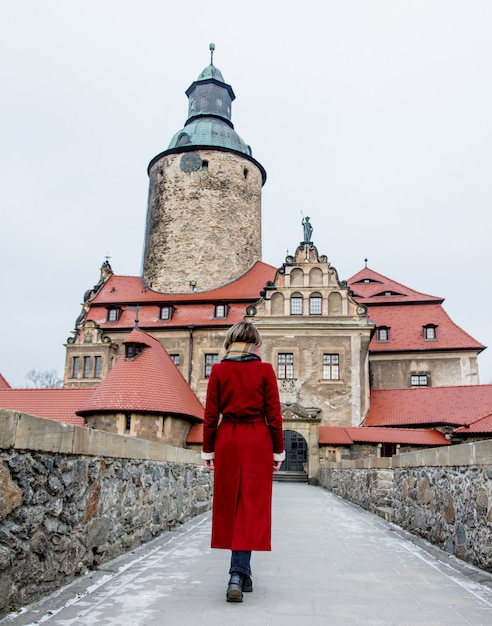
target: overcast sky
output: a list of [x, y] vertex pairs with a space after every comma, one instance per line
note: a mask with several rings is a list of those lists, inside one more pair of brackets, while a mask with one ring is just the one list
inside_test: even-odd
[[232, 111], [236, 131], [253, 148], [253, 156], [265, 167], [268, 177], [263, 193], [263, 261], [279, 267], [302, 239], [301, 211], [312, 218], [314, 243], [346, 280], [363, 267], [367, 256], [369, 267], [416, 290], [445, 298], [444, 307], [453, 320], [488, 348], [479, 358], [481, 383], [492, 382], [491, 268], [492, 132], [492, 2], [488, 0], [335, 0], [270, 2], [118, 0], [0, 0], [1, 133], [0, 148], [1, 372], [13, 386], [26, 386], [25, 374], [32, 368], [64, 370], [65, 342], [73, 329], [84, 291], [98, 282], [100, 266], [108, 254], [115, 274], [140, 275], [148, 188], [147, 165], [163, 149], [188, 117], [185, 91], [209, 62], [208, 42], [216, 43], [214, 62], [237, 95]]

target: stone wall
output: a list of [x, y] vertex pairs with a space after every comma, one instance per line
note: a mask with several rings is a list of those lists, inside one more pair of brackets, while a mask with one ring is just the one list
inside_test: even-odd
[[485, 570], [492, 571], [492, 441], [478, 442], [402, 454], [387, 458], [368, 459], [328, 464], [320, 470], [320, 485], [334, 493], [366, 509], [373, 511], [414, 534], [422, 537], [446, 551]]
[[24, 605], [68, 582], [72, 578], [103, 563], [208, 509], [211, 498], [211, 473], [204, 469], [196, 452], [65, 424], [0, 409], [0, 614]]
[[257, 261], [261, 260], [261, 207], [262, 173], [257, 165], [246, 157], [228, 150], [212, 149], [198, 149], [192, 153], [188, 151], [185, 155], [192, 155], [201, 163], [207, 163], [207, 168], [199, 167], [196, 171], [186, 172], [180, 167], [183, 153], [167, 154], [152, 163], [149, 173], [149, 198], [143, 267], [143, 281], [152, 289], [166, 293], [182, 293], [212, 289], [241, 276]]

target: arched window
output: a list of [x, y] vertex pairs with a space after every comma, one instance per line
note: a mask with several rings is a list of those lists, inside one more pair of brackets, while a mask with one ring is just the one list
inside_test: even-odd
[[291, 315], [302, 315], [303, 311], [303, 297], [301, 293], [292, 294], [290, 299], [291, 305], [290, 309]]
[[310, 295], [309, 304], [309, 311], [310, 315], [322, 315], [322, 296], [318, 293], [314, 293]]

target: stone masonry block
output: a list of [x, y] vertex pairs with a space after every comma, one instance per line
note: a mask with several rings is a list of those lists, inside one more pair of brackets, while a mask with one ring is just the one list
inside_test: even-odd
[[74, 432], [75, 426], [48, 419], [22, 414], [18, 417], [14, 448], [24, 450], [35, 450], [70, 454], [72, 451]]
[[92, 429], [80, 429], [86, 431], [78, 433], [75, 439], [76, 444], [73, 451], [74, 454], [114, 457], [124, 458], [125, 446], [125, 441], [126, 437], [104, 431], [100, 431]]
[[149, 440], [140, 439], [135, 437], [125, 437], [125, 447], [124, 456], [125, 458], [142, 459], [149, 459]]
[[474, 449], [475, 444], [471, 443], [466, 444], [462, 444], [454, 446], [449, 449], [449, 455], [448, 462], [450, 466], [466, 466], [475, 464], [475, 447]]
[[18, 507], [22, 504], [23, 496], [22, 489], [13, 481], [9, 471], [7, 468], [0, 464], [0, 520], [4, 519], [10, 512]]
[[14, 447], [15, 435], [19, 413], [6, 409], [0, 409], [0, 449], [8, 449]]
[[474, 450], [474, 463], [480, 465], [492, 465], [492, 440], [488, 440], [484, 441], [476, 442], [473, 444]]

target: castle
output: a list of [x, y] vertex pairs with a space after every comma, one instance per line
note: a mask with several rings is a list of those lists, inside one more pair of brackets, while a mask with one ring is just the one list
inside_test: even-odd
[[[108, 404], [108, 375], [120, 360], [137, 361], [141, 352], [165, 347], [166, 357], [158, 356], [163, 369], [169, 371], [168, 359], [200, 401], [204, 402], [210, 368], [224, 356], [223, 341], [228, 327], [245, 318], [257, 325], [263, 338], [262, 358], [272, 363], [277, 373], [286, 433], [286, 471], [302, 471], [314, 479], [323, 460], [340, 458], [340, 449], [358, 442], [376, 446], [378, 454], [393, 454], [403, 446], [448, 445], [451, 431], [466, 424], [435, 420], [422, 414], [404, 433], [405, 421], [388, 422], [388, 413], [395, 414], [400, 391], [415, 390], [409, 405], [425, 393], [449, 388], [467, 390], [479, 384], [477, 356], [485, 347], [456, 325], [442, 308], [443, 299], [415, 291], [365, 266], [349, 280], [342, 280], [326, 255], [315, 246], [315, 222], [306, 217], [298, 228], [302, 236], [295, 252], [273, 267], [261, 261], [261, 194], [267, 173], [233, 127], [231, 109], [235, 94], [214, 63], [211, 44], [211, 61], [187, 90], [189, 117], [165, 150], [152, 159], [149, 165], [149, 199], [141, 276], [118, 276], [107, 261], [102, 265], [99, 282], [86, 292], [81, 312], [66, 346], [64, 388], [86, 390], [105, 386], [106, 392], [85, 402], [79, 413], [88, 425], [120, 433], [159, 439], [167, 433], [174, 443], [191, 446], [200, 444], [199, 410], [190, 399], [191, 416], [175, 411], [173, 426], [155, 409], [140, 409], [130, 403]], [[149, 395], [162, 383], [142, 368], [135, 384], [144, 385]], [[384, 414], [373, 415], [373, 395], [391, 399]], [[492, 414], [492, 388], [481, 386], [484, 390]], [[131, 371], [122, 388], [132, 386]]]

